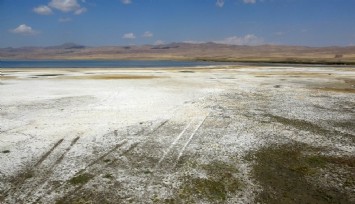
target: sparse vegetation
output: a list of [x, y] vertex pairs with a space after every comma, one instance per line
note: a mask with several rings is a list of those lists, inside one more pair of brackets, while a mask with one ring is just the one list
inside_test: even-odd
[[104, 175], [103, 178], [110, 179], [114, 178], [113, 177], [113, 175], [109, 173], [108, 173]]
[[[328, 172], [337, 176], [337, 182], [344, 180], [347, 182], [350, 180], [355, 180], [355, 175], [352, 174], [355, 157], [337, 157], [322, 155], [319, 148], [311, 147], [305, 144], [296, 143], [294, 144], [289, 144], [272, 147], [264, 147], [253, 154], [256, 163], [253, 168], [253, 175], [257, 181], [262, 186], [263, 190], [259, 194], [256, 201], [263, 203], [351, 203], [351, 193], [343, 189], [330, 186], [326, 183], [319, 181], [323, 170], [327, 169]], [[355, 182], [344, 184], [345, 185], [350, 185], [354, 188]]]
[[13, 176], [10, 180], [10, 182], [12, 185], [17, 187], [22, 185], [25, 181], [34, 177], [35, 175], [34, 171], [29, 167], [27, 167], [27, 168], [17, 174], [18, 175]]
[[203, 178], [190, 176], [187, 176], [182, 179], [182, 184], [179, 190], [178, 195], [178, 199], [180, 199], [184, 202], [196, 202], [204, 200], [214, 203], [225, 202], [228, 196], [243, 188], [243, 184], [234, 174], [238, 172], [238, 169], [230, 164], [224, 162], [218, 161], [214, 161], [206, 165], [202, 165], [198, 167], [207, 172], [207, 178]]
[[199, 200], [208, 199], [206, 200], [218, 202], [219, 201], [225, 201], [228, 192], [225, 185], [222, 181], [210, 179], [202, 178], [195, 178], [187, 177], [183, 186], [179, 193], [180, 198], [184, 200], [189, 200], [194, 198], [195, 196]]
[[79, 175], [78, 175], [74, 177], [69, 180], [69, 183], [73, 185], [82, 185], [86, 183], [91, 180], [94, 176], [88, 173], [84, 173]]
[[[5, 182], [0, 187], [0, 203], [159, 203], [345, 203], [355, 203], [353, 192], [355, 188], [355, 158], [352, 154], [355, 144], [353, 115], [354, 95], [345, 93], [339, 94], [323, 91], [318, 88], [327, 87], [343, 88], [352, 86], [354, 74], [352, 68], [322, 67], [311, 69], [301, 65], [297, 69], [284, 67], [247, 67], [241, 66], [217, 66], [212, 69], [204, 68], [138, 69], [133, 71], [126, 69], [90, 69], [90, 75], [86, 74], [87, 70], [73, 69], [52, 71], [48, 69], [9, 71], [7, 76], [16, 75], [20, 80], [8, 83], [23, 95], [14, 96], [12, 91], [4, 92], [6, 101], [2, 115], [7, 121], [3, 133], [6, 140], [0, 152], [4, 164], [0, 174]], [[91, 81], [80, 80], [66, 80], [71, 77], [104, 76], [149, 76], [166, 77], [165, 79], [137, 80], [133, 83], [123, 80], [98, 80], [89, 77]], [[22, 88], [38, 80], [49, 88], [48, 98], [37, 92], [25, 92]], [[64, 75], [43, 80], [27, 79], [29, 75], [62, 73]], [[23, 126], [23, 121], [33, 121], [32, 125]], [[54, 85], [63, 80], [62, 87]], [[194, 73], [180, 73], [180, 71], [194, 71]], [[50, 114], [56, 116], [48, 120]], [[31, 99], [38, 96], [38, 100]]]
[[269, 114], [265, 114], [265, 116], [270, 118], [271, 120], [282, 124], [286, 126], [290, 126], [298, 129], [303, 130], [309, 131], [313, 133], [324, 135], [329, 133], [331, 132], [327, 130], [318, 125], [312, 123], [304, 120], [295, 119], [291, 119], [280, 116]]
[[290, 126], [298, 129], [307, 131], [320, 135], [329, 137], [333, 137], [334, 135], [341, 136], [348, 139], [352, 142], [355, 142], [355, 138], [354, 135], [345, 133], [332, 129], [328, 130], [319, 125], [306, 121], [307, 120], [291, 119], [280, 116], [269, 114], [265, 114], [264, 116], [268, 117], [273, 121], [280, 123], [286, 126]]

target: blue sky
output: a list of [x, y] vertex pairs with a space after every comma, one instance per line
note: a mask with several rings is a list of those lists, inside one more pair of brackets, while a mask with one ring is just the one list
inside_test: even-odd
[[41, 46], [48, 46], [71, 42], [90, 46], [113, 45], [128, 45], [155, 44], [175, 42], [213, 42], [244, 45], [275, 44], [317, 46], [330, 46], [334, 45], [343, 46], [355, 45], [355, 0], [199, 0], [0, 0], [0, 47]]

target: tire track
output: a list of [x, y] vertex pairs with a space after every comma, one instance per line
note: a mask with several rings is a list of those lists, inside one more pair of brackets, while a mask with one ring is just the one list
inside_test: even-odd
[[152, 135], [154, 133], [168, 122], [170, 120], [165, 120], [155, 128], [150, 132], [149, 131], [148, 135]]
[[[208, 116], [210, 114], [204, 114], [204, 116], [196, 118], [193, 118], [186, 129], [179, 136], [178, 140], [173, 143], [170, 148], [168, 154], [164, 155], [164, 159], [163, 160], [159, 162], [159, 166], [158, 167], [168, 170], [172, 170], [176, 165], [186, 148], [196, 134], [198, 130], [202, 125]], [[158, 171], [158, 168], [154, 169]]]
[[[149, 188], [157, 178], [157, 172], [164, 162], [167, 162], [167, 164], [163, 166], [169, 168], [165, 170], [174, 169], [176, 165], [186, 148], [190, 143], [193, 138], [208, 116], [210, 114], [207, 114], [201, 118], [194, 118], [190, 121], [173, 141], [160, 158], [156, 165], [154, 167], [152, 171], [152, 173], [148, 183], [145, 185], [145, 189], [143, 195], [143, 199], [148, 199], [148, 194]], [[179, 146], [183, 144], [184, 144], [181, 148]], [[173, 159], [176, 158], [178, 159]]]
[[43, 162], [54, 150], [55, 149], [65, 140], [63, 139], [61, 139], [56, 143], [55, 144], [48, 152], [46, 152], [40, 159], [34, 166], [34, 167], [38, 167], [42, 162], [43, 164]]
[[[124, 158], [124, 161], [128, 164], [126, 165], [130, 165], [128, 160], [126, 156], [125, 155], [127, 154], [135, 148], [141, 143], [138, 142], [134, 142], [136, 143], [132, 143], [127, 149], [122, 151], [119, 155], [119, 156]], [[119, 158], [114, 158], [116, 159], [114, 159], [105, 165], [105, 167], [112, 165], [114, 163], [119, 160]], [[121, 159], [123, 158], [120, 158], [120, 160]]]
[[127, 143], [127, 140], [123, 140], [122, 142], [117, 144], [111, 149], [93, 161], [87, 165], [84, 169], [80, 170], [77, 174], [79, 174], [83, 172], [90, 167], [97, 163], [110, 154], [115, 151], [120, 147]]
[[[21, 194], [18, 197], [22, 194], [22, 195], [25, 193], [21, 192], [22, 188], [26, 183], [26, 180], [33, 177], [35, 174], [35, 168], [41, 165], [52, 153], [64, 140], [63, 138], [62, 138], [55, 143], [52, 148], [42, 155], [35, 165], [27, 169], [24, 169], [26, 170], [15, 177], [17, 177], [13, 184], [12, 183], [12, 187], [8, 189], [5, 193], [5, 195], [8, 195], [5, 198], [12, 192], [11, 195], [13, 196], [17, 194]], [[31, 193], [36, 189], [32, 189], [29, 193], [26, 193], [26, 195], [30, 195], [28, 194]], [[41, 178], [40, 181], [42, 180]], [[17, 197], [16, 200], [18, 199]]]
[[190, 136], [188, 140], [183, 147], [179, 153], [179, 154], [174, 165], [173, 164], [173, 168], [175, 168], [180, 159], [184, 152], [186, 148], [190, 143], [193, 138], [196, 134], [199, 129], [205, 121], [209, 114], [209, 112], [201, 121], [194, 130]]
[[[72, 178], [73, 178], [83, 173], [88, 169], [99, 162], [100, 161], [101, 161], [107, 156], [126, 144], [127, 144], [127, 140], [123, 140], [108, 151], [103, 154], [91, 162], [83, 169], [82, 169], [72, 176]], [[43, 195], [36, 199], [36, 202], [40, 202], [46, 195], [50, 195], [51, 194], [55, 191], [58, 191], [59, 189], [63, 189], [67, 182], [64, 182], [64, 183], [50, 190], [47, 194], [43, 194]], [[127, 150], [121, 153], [121, 155], [122, 155], [130, 151], [138, 145], [139, 144], [133, 143]], [[81, 184], [83, 185], [76, 186], [74, 190], [75, 192], [81, 189], [85, 184]], [[73, 193], [73, 191], [70, 191], [64, 195], [68, 195], [68, 193]], [[97, 176], [93, 176], [90, 180], [96, 177]], [[67, 180], [68, 181], [71, 179]]]
[[49, 169], [50, 170], [51, 170], [63, 160], [65, 156], [77, 142], [80, 138], [80, 136], [79, 136], [75, 138], [74, 138], [71, 143], [69, 147], [66, 149], [65, 150], [63, 154], [62, 152], [62, 154], [54, 163]]
[[154, 168], [154, 171], [156, 171], [160, 165], [161, 163], [166, 157], [178, 141], [191, 125], [193, 121], [193, 120], [189, 122], [187, 126], [185, 126], [185, 127], [175, 139], [164, 153], [163, 155], [158, 162]]
[[123, 151], [121, 154], [121, 156], [123, 156], [130, 152], [131, 151], [138, 146], [139, 142], [134, 142], [136, 143], [131, 144], [131, 147], [130, 145], [128, 149]]
[[68, 148], [66, 148], [59, 158], [46, 170], [42, 173], [41, 174], [37, 181], [33, 184], [31, 185], [38, 187], [36, 188], [33, 187], [27, 194], [26, 197], [30, 199], [33, 194], [33, 192], [38, 191], [42, 189], [46, 189], [44, 188], [46, 185], [46, 181], [50, 176], [53, 172], [52, 170], [59, 164], [61, 163], [65, 156], [72, 148], [77, 142], [80, 138], [79, 136], [72, 140]]

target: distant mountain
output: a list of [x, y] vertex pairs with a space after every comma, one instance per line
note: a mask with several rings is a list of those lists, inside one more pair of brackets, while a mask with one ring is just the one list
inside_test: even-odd
[[64, 43], [64, 44], [56, 46], [51, 46], [45, 48], [49, 49], [81, 49], [85, 48], [85, 46], [76, 44], [74, 43]]
[[99, 59], [118, 60], [122, 59], [129, 60], [193, 60], [216, 61], [241, 62], [267, 62], [290, 63], [316, 63], [339, 64], [355, 64], [355, 46], [343, 47], [309, 47], [301, 46], [269, 45], [249, 46], [241, 45], [231, 45], [212, 43], [191, 44], [189, 43], [175, 43], [160, 45], [124, 46], [115, 46], [89, 47], [72, 43], [66, 43], [58, 46], [42, 47], [0, 48], [0, 60], [23, 59]]

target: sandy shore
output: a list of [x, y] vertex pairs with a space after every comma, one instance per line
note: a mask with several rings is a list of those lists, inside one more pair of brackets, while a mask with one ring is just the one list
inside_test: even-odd
[[0, 128], [0, 203], [218, 203], [312, 203], [355, 202], [355, 68], [342, 67], [230, 67], [159, 69], [2, 69], [0, 87], [1, 124]]

